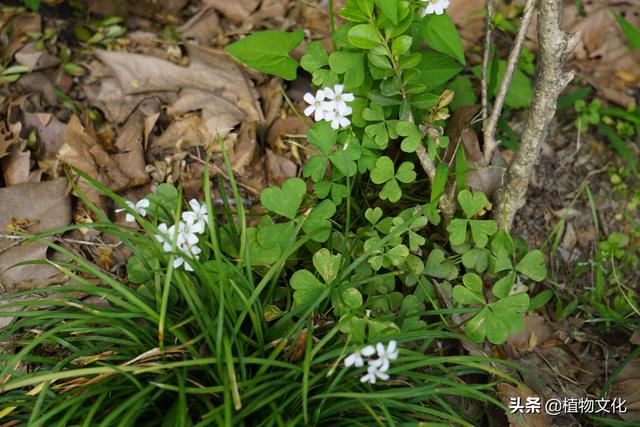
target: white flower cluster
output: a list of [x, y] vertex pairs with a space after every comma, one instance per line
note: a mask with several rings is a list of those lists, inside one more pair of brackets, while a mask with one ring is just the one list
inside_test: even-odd
[[[130, 201], [125, 201], [126, 205], [143, 217], [146, 217], [147, 211], [146, 213], [146, 208], [148, 208], [150, 204], [149, 199], [144, 198], [138, 201], [139, 202], [134, 203]], [[128, 222], [135, 222], [135, 218], [131, 213], [126, 213], [125, 220]], [[125, 211], [125, 208], [115, 209], [116, 214], [117, 213]]]
[[[176, 228], [177, 226], [177, 233], [176, 248], [182, 252], [197, 260], [201, 251], [198, 245], [199, 241], [198, 235], [203, 234], [209, 221], [206, 206], [199, 203], [197, 200], [193, 199], [188, 202], [191, 210], [183, 212], [181, 216], [181, 220], [169, 227], [163, 223], [158, 226], [160, 233], [155, 236], [158, 241], [162, 244], [164, 252], [171, 252], [173, 239], [175, 238]], [[193, 271], [192, 265], [181, 256], [176, 256], [173, 262], [173, 267], [176, 269], [183, 266], [186, 271]]]
[[[398, 352], [396, 340], [391, 340], [386, 348], [383, 343], [377, 343], [375, 347], [370, 345], [356, 351], [347, 357], [344, 362], [346, 367], [364, 367], [365, 358], [368, 358], [367, 374], [361, 377], [361, 382], [367, 382], [374, 385], [378, 379], [385, 381], [389, 379], [389, 375], [386, 373], [390, 366], [390, 362], [397, 359], [399, 353]], [[374, 354], [378, 355], [376, 359], [371, 358]]]
[[313, 115], [315, 121], [326, 121], [330, 122], [333, 129], [347, 128], [351, 123], [347, 116], [352, 115], [352, 108], [346, 103], [354, 101], [355, 97], [352, 93], [344, 93], [344, 85], [338, 84], [331, 88], [326, 88], [318, 90], [315, 96], [311, 93], [305, 93], [304, 100], [310, 105], [304, 110], [304, 114], [309, 117]]
[[428, 3], [422, 12], [422, 16], [430, 14], [442, 15], [449, 6], [450, 2], [449, 0], [423, 0], [424, 3]]
[[[159, 234], [154, 237], [163, 245], [164, 252], [171, 252], [172, 248], [172, 243], [175, 236], [177, 225], [177, 233], [176, 248], [194, 259], [198, 259], [201, 249], [197, 246], [199, 242], [199, 235], [204, 233], [209, 220], [208, 219], [207, 210], [205, 205], [201, 204], [193, 198], [189, 203], [191, 210], [183, 212], [181, 216], [181, 220], [176, 224], [169, 227], [164, 222], [158, 225]], [[145, 198], [135, 203], [126, 200], [127, 206], [134, 210], [142, 217], [146, 217], [147, 213], [146, 209], [150, 206], [149, 200]], [[173, 263], [173, 267], [176, 268], [183, 266], [186, 271], [193, 271], [192, 267], [182, 256], [176, 256]], [[127, 213], [125, 219], [128, 222], [135, 222], [135, 218], [132, 214]], [[125, 211], [125, 209], [117, 209], [116, 212], [120, 212]]]

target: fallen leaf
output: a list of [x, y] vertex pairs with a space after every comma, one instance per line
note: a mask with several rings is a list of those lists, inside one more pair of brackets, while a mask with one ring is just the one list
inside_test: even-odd
[[220, 24], [218, 16], [212, 5], [206, 4], [202, 5], [200, 10], [181, 26], [177, 28], [177, 30], [183, 39], [194, 40], [199, 44], [206, 45], [211, 45], [213, 40], [220, 36], [221, 32]]
[[267, 168], [267, 175], [269, 182], [276, 185], [280, 185], [289, 178], [297, 176], [298, 167], [294, 162], [287, 158], [267, 148], [266, 158]]
[[214, 8], [222, 13], [227, 18], [237, 23], [242, 23], [246, 21], [257, 8], [259, 4], [259, 0], [236, 0], [232, 1], [226, 0], [205, 0], [205, 4], [211, 5]]
[[27, 38], [28, 33], [40, 33], [42, 29], [41, 26], [41, 19], [40, 15], [32, 13], [20, 13], [10, 18], [2, 28], [3, 31], [6, 28], [11, 28], [10, 38], [8, 44], [2, 53], [3, 63], [7, 63], [10, 62], [14, 55], [24, 44], [24, 42]]
[[113, 157], [115, 162], [130, 180], [125, 187], [131, 187], [146, 184], [149, 179], [145, 169], [146, 164], [144, 156], [143, 141], [145, 138], [145, 123], [146, 117], [137, 109], [129, 118], [126, 124], [120, 130], [115, 144], [118, 151]]
[[[18, 220], [28, 223], [27, 231], [34, 234], [54, 229], [68, 225], [71, 220], [71, 202], [68, 192], [68, 185], [66, 179], [61, 178], [39, 183], [29, 183], [17, 185], [0, 189], [0, 198], [3, 202], [0, 206], [0, 230], [4, 231], [11, 222]], [[50, 265], [28, 265], [10, 268], [17, 263], [30, 260], [47, 260], [47, 246], [41, 243], [17, 244], [16, 240], [0, 238], [0, 284], [3, 290], [19, 290], [45, 286], [52, 283], [58, 283], [64, 281], [57, 269]]]
[[60, 64], [60, 59], [50, 54], [45, 50], [40, 50], [36, 48], [36, 44], [32, 42], [27, 44], [18, 51], [15, 55], [16, 62], [22, 65], [26, 65], [32, 71], [36, 71], [55, 66]]
[[551, 336], [552, 332], [551, 328], [546, 323], [544, 317], [537, 313], [532, 312], [525, 315], [524, 319], [525, 325], [522, 331], [509, 337], [507, 341], [508, 348], [515, 354], [527, 352], [532, 350], [540, 343], [544, 342]]
[[618, 414], [621, 418], [627, 421], [640, 421], [640, 360], [634, 359], [624, 367], [611, 386], [609, 390], [609, 395], [626, 401], [625, 407], [627, 412]]
[[44, 73], [40, 72], [33, 72], [35, 73], [23, 74], [16, 83], [19, 88], [26, 94], [39, 93], [41, 94], [49, 105], [54, 106], [58, 105], [58, 99], [55, 92], [56, 90], [55, 86], [51, 78]]

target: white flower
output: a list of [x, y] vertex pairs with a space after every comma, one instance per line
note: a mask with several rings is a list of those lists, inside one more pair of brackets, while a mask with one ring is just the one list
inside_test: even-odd
[[182, 213], [182, 218], [185, 223], [191, 224], [190, 228], [194, 233], [199, 234], [204, 233], [205, 229], [205, 225], [208, 224], [208, 218], [206, 205], [200, 204], [197, 200], [193, 199], [189, 202], [192, 211], [186, 211]]
[[360, 367], [364, 366], [364, 361], [363, 356], [368, 357], [372, 356], [376, 352], [373, 346], [369, 345], [360, 350], [356, 351], [347, 357], [344, 361], [345, 367], [355, 366], [356, 367]]
[[389, 375], [379, 369], [377, 365], [369, 363], [368, 369], [367, 370], [367, 374], [361, 377], [361, 382], [367, 382], [371, 384], [375, 384], [378, 378], [384, 381], [389, 380]]
[[345, 116], [352, 114], [352, 107], [347, 107], [344, 113], [336, 110], [328, 112], [327, 111], [326, 120], [331, 122], [331, 127], [337, 130], [341, 128], [347, 128], [351, 123], [349, 119]]
[[430, 14], [442, 15], [449, 6], [450, 0], [422, 0], [428, 4], [422, 11], [422, 16]]
[[[145, 217], [147, 213], [145, 208], [148, 208], [150, 204], [149, 199], [144, 198], [135, 203], [129, 201], [125, 201], [126, 205], [137, 212], [140, 216]], [[130, 222], [135, 222], [135, 218], [131, 213], [127, 213], [125, 217], [125, 221]], [[114, 211], [117, 213], [125, 211], [127, 209], [121, 208]]]
[[158, 225], [158, 229], [161, 233], [154, 236], [163, 246], [163, 250], [168, 253], [171, 249], [172, 236], [166, 224], [162, 223]]
[[[184, 252], [194, 259], [198, 260], [201, 249], [197, 246], [189, 246], [184, 244], [180, 246], [180, 250]], [[186, 271], [194, 272], [193, 268], [188, 261], [181, 256], [176, 256], [173, 263], [173, 267], [176, 269], [183, 265]]]
[[397, 344], [395, 340], [389, 341], [389, 345], [385, 348], [384, 344], [380, 343], [376, 343], [376, 350], [378, 358], [369, 362], [369, 364], [378, 367], [381, 372], [385, 372], [389, 369], [390, 361], [397, 359], [399, 352], [398, 354]]
[[344, 85], [340, 84], [336, 84], [333, 89], [329, 88], [324, 88], [324, 94], [329, 101], [324, 103], [323, 108], [330, 113], [332, 111], [344, 116], [351, 114], [350, 107], [348, 107], [347, 102], [352, 102], [355, 98], [352, 93], [344, 93]]
[[315, 96], [311, 93], [306, 93], [304, 96], [304, 100], [310, 105], [304, 110], [304, 114], [307, 116], [314, 114], [314, 120], [319, 121], [324, 120], [326, 111], [325, 112], [324, 103], [326, 96], [324, 90], [318, 90]]

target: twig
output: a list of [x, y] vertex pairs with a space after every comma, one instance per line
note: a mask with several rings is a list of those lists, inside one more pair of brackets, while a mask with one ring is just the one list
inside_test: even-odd
[[562, 2], [555, 0], [540, 0], [540, 9], [537, 25], [539, 56], [531, 109], [520, 138], [520, 144], [506, 172], [504, 187], [497, 192], [494, 201], [494, 217], [502, 229], [510, 230], [516, 211], [524, 205], [527, 188], [542, 146], [548, 134], [550, 125], [556, 111], [557, 99], [562, 91], [574, 77], [574, 71], [566, 72], [564, 66], [567, 57], [580, 40], [579, 34], [569, 35], [562, 30]]
[[435, 178], [436, 173], [436, 169], [435, 165], [433, 161], [429, 156], [424, 145], [425, 144], [419, 144], [416, 150], [416, 153], [423, 169], [427, 174], [431, 182], [433, 182]]
[[[509, 55], [504, 74], [491, 113], [484, 126], [484, 149], [483, 158], [485, 166], [490, 163], [498, 143], [495, 136], [497, 125], [515, 70], [517, 66], [524, 42], [535, 7], [536, 0], [527, 0], [524, 10], [519, 29], [512, 49]], [[485, 80], [487, 76], [483, 75], [483, 91], [487, 83]], [[485, 51], [485, 59], [487, 60]]]
[[481, 105], [481, 115], [480, 113], [481, 120], [485, 120], [488, 113], [488, 70], [490, 55], [492, 40], [492, 19], [494, 11], [494, 0], [487, 0], [487, 13], [485, 27], [485, 43], [483, 57], [481, 81], [481, 98], [482, 96]]

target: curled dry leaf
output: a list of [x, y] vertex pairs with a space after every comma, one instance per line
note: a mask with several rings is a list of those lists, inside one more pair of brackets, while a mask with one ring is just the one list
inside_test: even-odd
[[233, 1], [223, 0], [205, 0], [205, 4], [212, 6], [214, 8], [220, 12], [227, 18], [239, 24], [246, 22], [254, 11], [256, 10], [259, 4], [259, 0], [237, 0]]
[[42, 29], [41, 24], [41, 18], [39, 14], [25, 13], [21, 13], [11, 17], [8, 21], [1, 20], [4, 24], [0, 30], [4, 31], [7, 27], [12, 29], [9, 41], [2, 54], [3, 63], [7, 63], [10, 62], [16, 52], [21, 49], [26, 39], [28, 33], [40, 33]]
[[214, 40], [221, 34], [221, 30], [218, 16], [214, 8], [209, 4], [203, 4], [198, 12], [182, 25], [176, 29], [183, 39], [190, 40], [195, 40], [198, 44], [205, 45], [211, 45], [213, 40]]
[[[71, 221], [71, 202], [68, 192], [68, 185], [65, 178], [60, 178], [55, 180], [39, 183], [27, 183], [0, 189], [0, 224], [0, 229], [5, 234], [8, 226], [19, 224], [29, 233], [40, 233], [68, 225]], [[64, 281], [58, 270], [50, 265], [28, 265], [11, 268], [17, 263], [32, 260], [47, 260], [47, 246], [40, 243], [23, 244], [11, 239], [0, 239], [0, 283], [3, 291], [9, 290], [13, 291], [40, 287]]]

